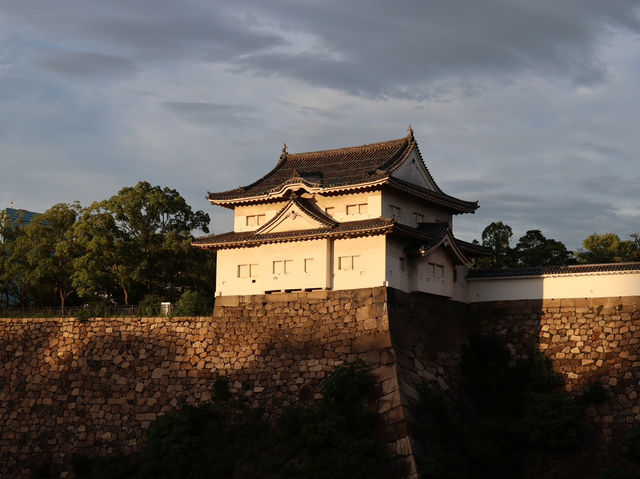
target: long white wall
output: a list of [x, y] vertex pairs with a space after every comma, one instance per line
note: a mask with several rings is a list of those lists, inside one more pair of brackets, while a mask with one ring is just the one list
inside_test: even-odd
[[612, 272], [548, 276], [497, 278], [468, 278], [468, 302], [472, 302], [530, 299], [585, 298], [629, 296], [640, 296], [640, 272], [619, 273]]

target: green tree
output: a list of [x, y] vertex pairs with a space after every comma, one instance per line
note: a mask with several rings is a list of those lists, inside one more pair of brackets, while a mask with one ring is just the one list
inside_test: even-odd
[[130, 248], [126, 237], [117, 226], [114, 216], [105, 207], [105, 202], [93, 204], [85, 210], [74, 226], [73, 235], [83, 247], [85, 253], [74, 260], [73, 283], [81, 297], [89, 298], [101, 296], [116, 300], [121, 292], [125, 304], [129, 304], [130, 292], [138, 286], [133, 276], [136, 263], [136, 255], [134, 250]]
[[482, 245], [493, 249], [493, 255], [489, 257], [480, 258], [474, 262], [474, 268], [479, 269], [485, 269], [506, 268], [512, 265], [512, 250], [510, 247], [510, 239], [513, 234], [511, 227], [501, 222], [492, 222], [482, 231]]
[[18, 257], [15, 253], [17, 244], [17, 240], [23, 231], [23, 226], [22, 219], [14, 220], [3, 210], [0, 214], [0, 301], [7, 309], [10, 304], [10, 298], [16, 299], [23, 307], [28, 305], [29, 295], [20, 295], [16, 296], [16, 290], [20, 291], [21, 270], [18, 266]]
[[583, 241], [583, 248], [578, 251], [576, 255], [581, 263], [608, 263], [632, 261], [636, 261], [640, 260], [640, 249], [637, 236], [632, 235], [632, 240], [621, 240], [617, 234], [611, 233], [601, 234], [592, 234]]
[[2, 274], [3, 284], [5, 288], [6, 300], [7, 307], [12, 302], [23, 308], [28, 308], [34, 296], [34, 277], [30, 262], [29, 263], [27, 255], [30, 247], [22, 230], [17, 230], [15, 239], [5, 242], [5, 251], [6, 257]]
[[0, 220], [0, 233], [2, 237], [0, 249], [2, 250], [0, 262], [0, 283], [4, 297], [5, 306], [17, 305], [24, 309], [30, 306], [34, 301], [41, 299], [46, 302], [54, 296], [46, 291], [42, 291], [36, 287], [37, 280], [29, 255], [32, 245], [26, 234], [26, 226], [23, 219], [23, 215], [21, 212], [17, 218], [12, 218], [6, 213]]
[[529, 230], [519, 240], [513, 251], [513, 255], [518, 266], [551, 266], [571, 264], [575, 262], [572, 252], [567, 250], [564, 244], [553, 239], [548, 239], [542, 234], [540, 230]]
[[193, 211], [180, 194], [176, 190], [151, 185], [147, 182], [139, 182], [136, 186], [123, 188], [117, 194], [106, 200], [91, 206], [83, 215], [75, 229], [76, 233], [87, 249], [85, 254], [75, 262], [76, 270], [74, 276], [75, 285], [81, 286], [81, 294], [90, 295], [118, 288], [122, 291], [125, 303], [130, 303], [132, 291], [138, 299], [145, 294], [162, 294], [172, 299], [191, 286], [194, 256], [203, 254], [190, 246], [192, 229], [208, 232], [209, 216], [201, 211]]
[[55, 294], [59, 297], [63, 316], [65, 312], [65, 307], [68, 297], [74, 293], [75, 289], [72, 283], [73, 267], [74, 260], [81, 254], [79, 246], [72, 236], [72, 230], [80, 209], [79, 203], [69, 204], [60, 203], [53, 206], [43, 214], [35, 216], [33, 220], [25, 227], [25, 234], [21, 245], [24, 250], [19, 254], [26, 256], [29, 268], [25, 275], [42, 285], [50, 285], [54, 288]]

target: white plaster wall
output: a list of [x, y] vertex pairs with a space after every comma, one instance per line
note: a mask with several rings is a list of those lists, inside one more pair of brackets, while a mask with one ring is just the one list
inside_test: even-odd
[[[249, 248], [222, 250], [218, 251], [216, 295], [234, 295], [261, 294], [266, 291], [277, 290], [316, 288], [328, 288], [327, 269], [327, 240], [317, 240], [265, 245]], [[251, 264], [257, 265], [254, 277], [238, 278], [238, 265]], [[290, 260], [290, 271], [274, 274], [273, 267], [273, 261], [285, 261]], [[305, 259], [313, 258], [314, 267], [312, 272], [305, 272]]]
[[582, 298], [605, 297], [632, 296], [640, 295], [640, 272], [620, 274], [610, 273], [598, 273], [578, 275], [565, 275], [519, 278], [497, 278], [487, 279], [473, 278], [468, 280], [468, 302], [476, 302], [527, 299]]
[[[329, 215], [335, 220], [339, 222], [360, 220], [365, 219], [382, 217], [381, 201], [382, 193], [378, 191], [367, 192], [333, 196], [314, 195], [313, 199], [322, 211], [329, 207], [334, 208], [333, 213]], [[256, 230], [260, 226], [246, 226], [246, 217], [249, 215], [256, 215], [265, 214], [265, 222], [270, 221], [286, 204], [286, 202], [278, 202], [276, 203], [250, 205], [236, 207], [234, 213], [234, 232], [240, 232]], [[367, 209], [366, 213], [353, 215], [346, 215], [347, 205], [367, 204]]]
[[[372, 218], [377, 218], [382, 216], [381, 205], [381, 199], [382, 195], [380, 191], [368, 191], [370, 192], [356, 193], [344, 195], [330, 196], [315, 195], [314, 199], [319, 208], [323, 211], [327, 208], [333, 208], [332, 213], [328, 215], [338, 222], [353, 221]], [[346, 215], [347, 205], [366, 204], [367, 204], [367, 212], [363, 214], [351, 215]]]
[[234, 209], [234, 231], [239, 232], [250, 231], [258, 229], [259, 226], [246, 226], [246, 215], [256, 215], [265, 214], [265, 223], [270, 220], [285, 206], [287, 202], [275, 202], [277, 203], [261, 204], [245, 206], [239, 206]]
[[[407, 292], [411, 292], [411, 287], [410, 270], [414, 267], [415, 257], [408, 257], [404, 251], [404, 242], [392, 236], [387, 236], [387, 240], [385, 260], [386, 264], [386, 275], [389, 286]], [[404, 272], [401, 268], [400, 258], [404, 258]]]
[[400, 223], [410, 226], [416, 227], [417, 225], [414, 213], [422, 214], [424, 218], [424, 222], [439, 222], [448, 223], [452, 228], [452, 215], [444, 211], [426, 205], [424, 201], [420, 199], [389, 190], [382, 191], [382, 216], [391, 218], [393, 214], [390, 204], [401, 208], [401, 212], [396, 217]]
[[[449, 297], [453, 297], [453, 263], [443, 248], [439, 248], [425, 257], [418, 257], [414, 269], [412, 269], [412, 291], [419, 291]], [[430, 264], [438, 264], [443, 266], [443, 278], [433, 277]]]
[[453, 283], [453, 294], [451, 298], [456, 301], [463, 302], [468, 302], [468, 285], [465, 277], [467, 273], [467, 267], [463, 265], [455, 265], [454, 268], [456, 276], [455, 280]]
[[[388, 237], [386, 255], [386, 273], [389, 286], [408, 292], [417, 291], [446, 296], [458, 301], [465, 302], [467, 298], [467, 288], [465, 279], [466, 271], [465, 267], [453, 263], [444, 249], [440, 248], [426, 257], [412, 255], [407, 257], [403, 250], [404, 246], [403, 242], [393, 237]], [[443, 266], [443, 278], [437, 278], [433, 276], [429, 263], [439, 264]], [[399, 257], [405, 257], [405, 271], [401, 270]], [[454, 271], [456, 271], [456, 279], [454, 282]]]
[[[335, 240], [333, 246], [333, 274], [332, 289], [339, 290], [381, 286], [385, 283], [385, 251], [386, 239], [384, 235], [376, 236]], [[340, 257], [358, 256], [354, 269], [345, 271], [340, 269]]]

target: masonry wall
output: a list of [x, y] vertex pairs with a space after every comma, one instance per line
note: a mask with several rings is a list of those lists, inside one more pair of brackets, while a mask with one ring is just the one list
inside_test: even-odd
[[591, 383], [601, 383], [607, 392], [607, 398], [602, 404], [588, 408], [587, 412], [594, 437], [594, 449], [605, 454], [614, 453], [621, 450], [620, 440], [631, 425], [640, 423], [640, 296], [602, 298], [506, 301], [471, 304], [471, 313], [483, 331], [496, 334], [503, 337], [517, 357], [525, 356], [532, 350], [539, 349], [553, 360], [553, 367], [565, 377], [567, 390], [578, 395]]
[[318, 399], [322, 381], [335, 365], [361, 357], [368, 362], [377, 380], [377, 393], [369, 407], [381, 414], [378, 438], [397, 459], [396, 477], [415, 477], [415, 445], [411, 440], [411, 408], [418, 397], [418, 388], [424, 381], [451, 395], [459, 394], [459, 353], [470, 332], [478, 329], [503, 336], [517, 357], [538, 348], [554, 360], [554, 367], [566, 377], [568, 390], [577, 393], [588, 383], [598, 381], [608, 390], [608, 400], [587, 410], [599, 450], [606, 452], [618, 447], [616, 441], [631, 424], [640, 421], [640, 350], [640, 297], [489, 302], [466, 305], [423, 293], [409, 294], [383, 287], [357, 290], [226, 297], [218, 298], [213, 318], [98, 319], [82, 324], [72, 319], [0, 319], [0, 477], [28, 477], [27, 466], [49, 461], [67, 471], [72, 454], [99, 455], [140, 451], [148, 425], [160, 415], [185, 403], [209, 402], [214, 381], [222, 375], [229, 379], [234, 395], [246, 397], [250, 404], [265, 406], [275, 417], [286, 406], [311, 405]]
[[288, 406], [313, 404], [318, 398], [322, 380], [336, 365], [360, 357], [367, 361], [377, 379], [377, 395], [370, 406], [380, 414], [379, 438], [398, 459], [398, 475], [411, 473], [414, 466], [396, 374], [396, 358], [389, 332], [386, 288], [219, 298], [212, 318], [97, 319], [82, 324], [73, 319], [0, 319], [0, 477], [29, 477], [27, 466], [47, 462], [67, 472], [72, 454], [99, 455], [140, 451], [149, 424], [160, 415], [179, 406], [180, 402], [195, 403], [210, 401], [213, 382], [222, 375], [229, 379], [234, 395], [247, 397], [250, 404], [265, 406], [273, 415]]

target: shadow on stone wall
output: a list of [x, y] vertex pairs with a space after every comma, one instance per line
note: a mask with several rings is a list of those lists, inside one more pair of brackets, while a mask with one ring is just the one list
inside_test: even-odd
[[[588, 429], [583, 446], [574, 458], [561, 457], [555, 466], [560, 477], [596, 477], [601, 468], [618, 463], [622, 456], [622, 440], [627, 431], [640, 421], [640, 405], [637, 388], [640, 378], [640, 297], [619, 297], [617, 298], [559, 299], [536, 302], [522, 301], [479, 303], [471, 305], [472, 314], [480, 321], [482, 330], [503, 337], [517, 358], [527, 355], [530, 351], [538, 349], [553, 361], [553, 369], [565, 377], [567, 391], [577, 398], [596, 385], [601, 385], [606, 395], [601, 403], [588, 405], [586, 412]], [[540, 466], [541, 470], [548, 467], [553, 455], [544, 459], [548, 464]], [[589, 457], [587, 462], [577, 455]]]
[[28, 467], [42, 463], [67, 464], [74, 453], [89, 456], [137, 452], [143, 444], [145, 430], [154, 419], [184, 403], [197, 404], [211, 400], [214, 380], [225, 375], [236, 398], [267, 408], [273, 420], [284, 407], [313, 405], [318, 399], [322, 382], [335, 365], [361, 358], [368, 362], [377, 381], [378, 394], [370, 408], [380, 413], [379, 440], [387, 445], [391, 454], [407, 458], [415, 452], [408, 425], [420, 385], [425, 382], [449, 395], [460, 395], [460, 354], [472, 331], [501, 335], [517, 358], [539, 348], [554, 361], [554, 368], [565, 376], [569, 388], [574, 395], [595, 380], [605, 385], [608, 395], [606, 402], [588, 409], [595, 452], [617, 450], [621, 434], [640, 419], [637, 385], [640, 378], [640, 298], [500, 302], [466, 305], [423, 293], [406, 294], [392, 289], [377, 288], [347, 292], [318, 292], [277, 297], [251, 297], [248, 301], [217, 308], [214, 318], [132, 319], [98, 319], [82, 324], [74, 320], [4, 319], [0, 321], [0, 477], [28, 477]]
[[[68, 468], [73, 455], [97, 456], [140, 452], [146, 429], [158, 416], [176, 408], [182, 403], [196, 404], [210, 401], [215, 380], [226, 376], [234, 397], [244, 399], [250, 406], [264, 406], [273, 420], [286, 407], [313, 405], [318, 400], [323, 380], [336, 365], [359, 358], [367, 361], [378, 381], [377, 393], [370, 408], [377, 411], [394, 391], [383, 385], [395, 372], [392, 366], [395, 360], [387, 334], [386, 308], [374, 305], [384, 304], [386, 295], [372, 291], [360, 298], [341, 298], [338, 304], [320, 301], [295, 309], [279, 304], [254, 308], [241, 307], [236, 311], [223, 310], [220, 317], [208, 318], [139, 319], [98, 319], [82, 324], [72, 319], [48, 320], [7, 320], [2, 323], [3, 333], [0, 337], [2, 394], [0, 409], [0, 477], [29, 477], [29, 468], [49, 462], [56, 468]], [[268, 307], [271, 314], [263, 314]]]

